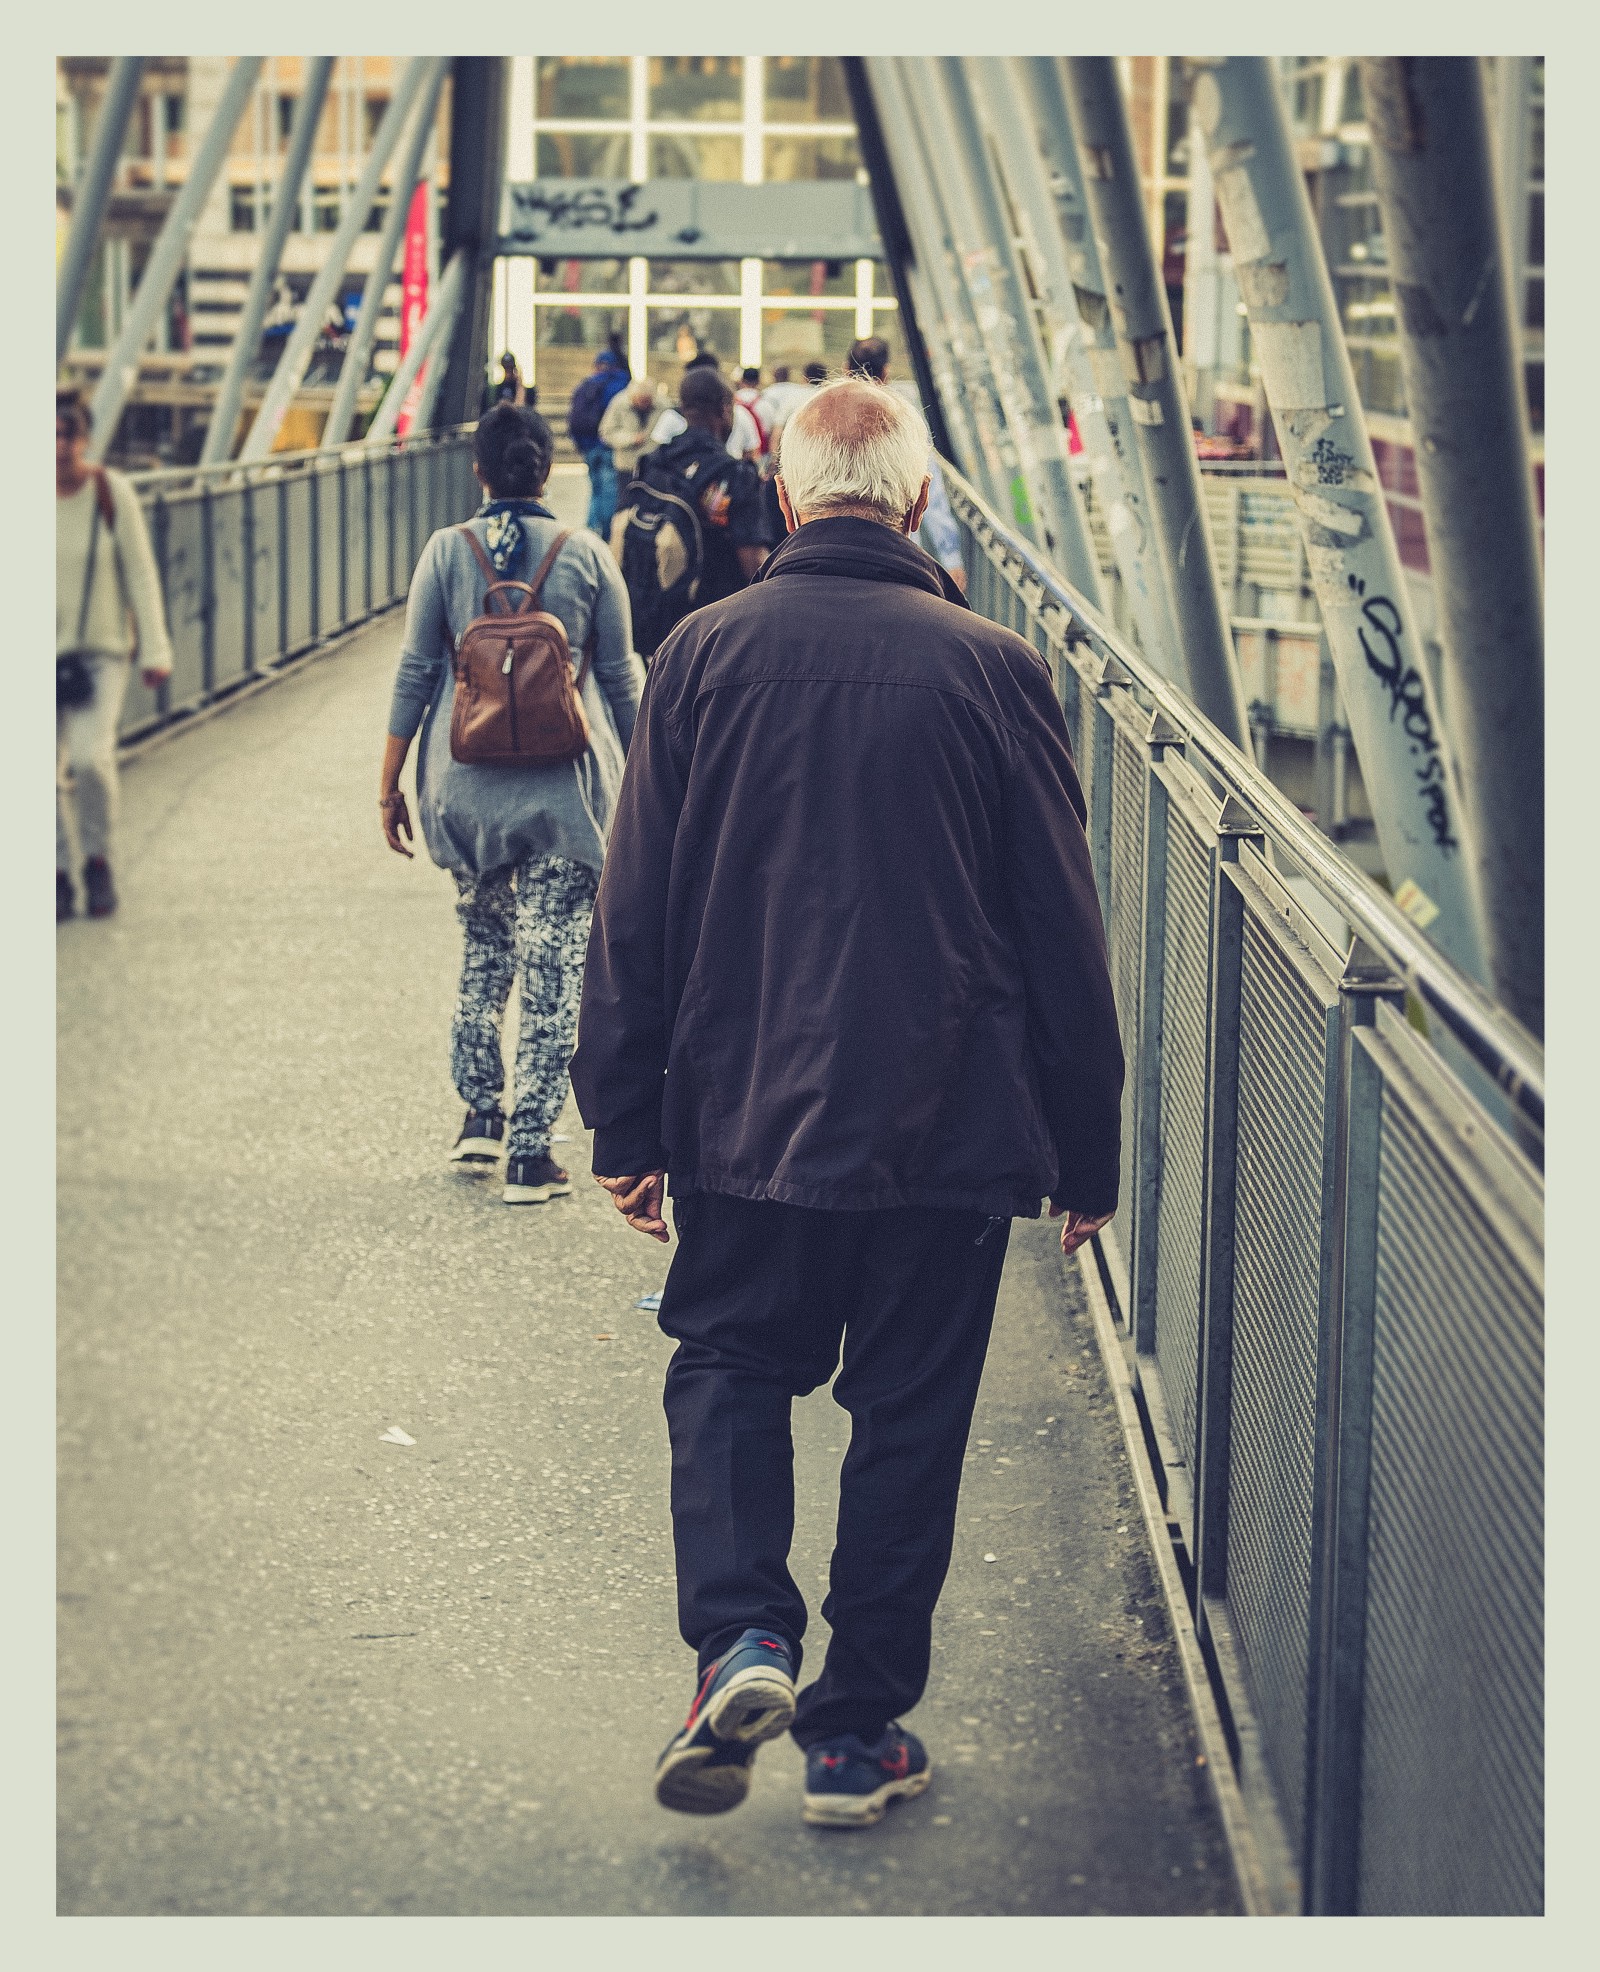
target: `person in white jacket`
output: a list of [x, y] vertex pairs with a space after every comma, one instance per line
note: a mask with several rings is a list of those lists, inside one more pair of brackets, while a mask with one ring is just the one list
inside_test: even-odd
[[[87, 464], [90, 417], [79, 395], [65, 391], [56, 401], [56, 551], [58, 698], [57, 741], [57, 922], [73, 915], [77, 900], [72, 878], [72, 824], [76, 827], [88, 916], [109, 916], [117, 902], [111, 867], [112, 834], [117, 804], [117, 728], [135, 654], [146, 685], [155, 687], [172, 673], [172, 655], [157, 569], [138, 497], [124, 475]], [[89, 688], [87, 697], [73, 704], [72, 674]]]

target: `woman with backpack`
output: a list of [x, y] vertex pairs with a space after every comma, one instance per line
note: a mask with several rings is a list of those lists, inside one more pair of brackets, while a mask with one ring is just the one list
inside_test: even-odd
[[[379, 802], [384, 835], [392, 851], [410, 858], [414, 831], [399, 779], [413, 739], [421, 731], [416, 768], [418, 819], [431, 858], [455, 876], [465, 951], [452, 1032], [452, 1079], [468, 1109], [450, 1160], [468, 1169], [487, 1169], [505, 1155], [505, 1203], [541, 1203], [570, 1191], [568, 1175], [550, 1156], [551, 1133], [566, 1095], [591, 910], [644, 674], [633, 648], [628, 596], [617, 567], [593, 532], [564, 530], [541, 500], [554, 452], [550, 427], [538, 412], [501, 402], [477, 425], [473, 467], [486, 499], [470, 523], [437, 531], [424, 548], [410, 587], [405, 638], [390, 709]], [[510, 1117], [503, 1110], [502, 1019], [514, 978], [522, 991]]]

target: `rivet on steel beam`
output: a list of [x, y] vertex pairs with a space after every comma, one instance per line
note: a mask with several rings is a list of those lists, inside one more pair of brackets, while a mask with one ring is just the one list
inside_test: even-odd
[[1127, 687], [1135, 684], [1134, 676], [1115, 654], [1108, 653], [1102, 661], [1098, 674], [1095, 679], [1095, 690], [1104, 691], [1112, 687]]

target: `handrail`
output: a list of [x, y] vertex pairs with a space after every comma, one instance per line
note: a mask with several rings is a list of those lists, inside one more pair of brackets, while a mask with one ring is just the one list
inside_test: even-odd
[[1160, 711], [1181, 730], [1186, 749], [1201, 756], [1213, 777], [1261, 821], [1264, 832], [1291, 856], [1314, 887], [1363, 940], [1376, 948], [1423, 1004], [1432, 1010], [1513, 1102], [1542, 1129], [1544, 1117], [1544, 1056], [1542, 1046], [1519, 1022], [1421, 936], [1386, 892], [1338, 852], [1253, 762], [1095, 612], [1035, 548], [1005, 525], [966, 479], [947, 461], [940, 466], [957, 511], [999, 558], [1014, 560], [1046, 601], [1069, 614], [1068, 642], [1083, 642], [1120, 664]]
[[137, 492], [163, 492], [178, 483], [238, 484], [247, 479], [255, 483], [279, 475], [285, 468], [300, 470], [324, 460], [352, 462], [426, 447], [468, 435], [476, 429], [474, 422], [456, 426], [433, 429], [375, 441], [353, 440], [341, 445], [274, 452], [262, 460], [246, 463], [236, 459], [205, 465], [159, 467], [127, 475]]

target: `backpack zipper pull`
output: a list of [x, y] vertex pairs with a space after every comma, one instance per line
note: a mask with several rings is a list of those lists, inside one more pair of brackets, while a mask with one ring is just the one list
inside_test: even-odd
[[507, 645], [506, 654], [501, 669], [503, 675], [509, 676], [512, 672], [514, 651], [512, 646]]

